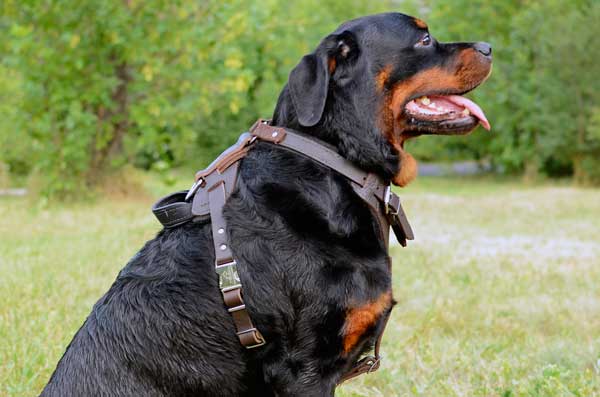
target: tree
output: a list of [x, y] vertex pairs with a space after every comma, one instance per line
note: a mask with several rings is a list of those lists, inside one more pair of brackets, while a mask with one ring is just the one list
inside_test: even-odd
[[[6, 27], [6, 55], [1, 63], [22, 81], [23, 98], [18, 113], [21, 147], [31, 155], [28, 163], [35, 173], [43, 174], [44, 194], [57, 196], [80, 191], [94, 184], [101, 175], [128, 162], [146, 167], [178, 164], [187, 159], [208, 158], [230, 143], [259, 116], [269, 116], [279, 90], [287, 78], [287, 73], [302, 54], [316, 45], [320, 37], [344, 19], [383, 9], [386, 2], [374, 5], [366, 1], [350, 1], [342, 5], [334, 1], [301, 0], [292, 5], [282, 1], [249, 2], [238, 0], [175, 1], [92, 0], [77, 4], [64, 0], [39, 2], [7, 0], [2, 9], [0, 25]], [[11, 131], [2, 131], [3, 140], [11, 135]], [[16, 156], [3, 154], [4, 159]]]

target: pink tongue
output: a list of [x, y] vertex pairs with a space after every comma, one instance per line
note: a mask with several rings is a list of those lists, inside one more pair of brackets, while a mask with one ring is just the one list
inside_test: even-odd
[[459, 106], [467, 109], [478, 119], [480, 123], [488, 132], [491, 128], [490, 124], [485, 115], [483, 111], [477, 104], [470, 100], [462, 96], [454, 95], [450, 95], [448, 96], [443, 96], [443, 98]]

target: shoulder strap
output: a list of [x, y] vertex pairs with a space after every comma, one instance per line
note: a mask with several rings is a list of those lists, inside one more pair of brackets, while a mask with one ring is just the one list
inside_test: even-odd
[[250, 129], [250, 133], [256, 136], [259, 140], [266, 141], [285, 147], [314, 160], [321, 164], [334, 170], [354, 182], [362, 186], [365, 182], [369, 174], [356, 166], [351, 162], [342, 156], [331, 146], [323, 142], [318, 142], [295, 131], [293, 132], [285, 128], [268, 125], [268, 121], [260, 119]]

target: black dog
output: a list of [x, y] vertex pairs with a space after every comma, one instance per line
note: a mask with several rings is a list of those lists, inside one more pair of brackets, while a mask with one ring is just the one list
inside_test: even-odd
[[[377, 224], [362, 200], [356, 196], [345, 178], [307, 158], [267, 143], [257, 143], [242, 161], [237, 186], [225, 208], [231, 246], [238, 260], [248, 309], [254, 323], [267, 340], [267, 345], [248, 351], [241, 346], [217, 285], [210, 224], [192, 222], [176, 228], [163, 230], [140, 251], [120, 273], [109, 291], [99, 300], [65, 352], [42, 395], [51, 396], [332, 396], [342, 374], [370, 347], [393, 303], [386, 248], [378, 236]], [[416, 162], [404, 149], [404, 140], [423, 134], [464, 134], [481, 124], [490, 127], [476, 104], [458, 95], [473, 89], [487, 77], [491, 68], [491, 47], [485, 43], [437, 43], [421, 20], [395, 13], [364, 17], [343, 24], [297, 65], [281, 94], [273, 116], [273, 124], [294, 129], [335, 146], [341, 155], [361, 168], [403, 187], [416, 176]]]

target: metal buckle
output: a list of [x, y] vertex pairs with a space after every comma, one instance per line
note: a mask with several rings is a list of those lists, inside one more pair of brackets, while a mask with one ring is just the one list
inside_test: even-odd
[[246, 305], [245, 304], [241, 304], [243, 305], [236, 306], [228, 309], [228, 312], [231, 313], [246, 309]]
[[251, 346], [246, 346], [246, 349], [251, 349], [265, 345], [266, 342], [264, 338], [260, 332], [256, 328], [252, 328], [247, 330], [235, 333], [238, 335], [238, 336], [252, 332], [256, 332], [256, 334], [255, 334], [260, 340], [258, 344], [250, 345]]
[[204, 186], [206, 182], [204, 178], [199, 178], [198, 180], [194, 182], [194, 183], [189, 190], [185, 198], [185, 201], [187, 201], [192, 197], [193, 197], [199, 188]]
[[[398, 215], [399, 211], [399, 206], [397, 207], [393, 207], [390, 203], [391, 199], [394, 194], [391, 190], [391, 186], [389, 185], [385, 187], [384, 196], [384, 210], [385, 214]], [[392, 210], [394, 211], [389, 211]]]
[[369, 365], [369, 370], [368, 368], [367, 373], [370, 373], [376, 371], [379, 367], [379, 365], [381, 361], [381, 357], [377, 358], [377, 357], [370, 356], [372, 357], [369, 357], [366, 363], [364, 364]]
[[240, 287], [241, 287], [239, 273], [238, 275], [237, 264], [235, 260], [231, 261], [222, 265], [216, 265], [216, 271], [219, 277], [219, 285], [220, 289], [224, 292]]

